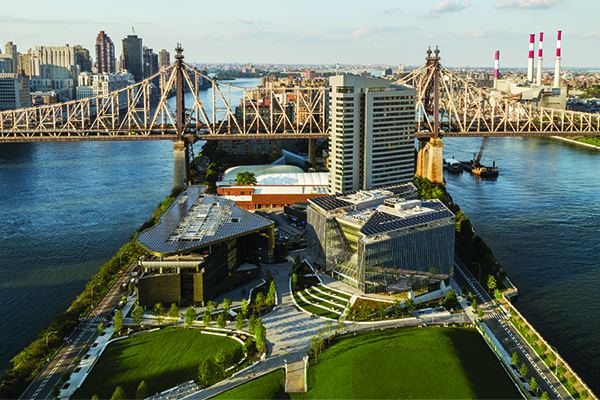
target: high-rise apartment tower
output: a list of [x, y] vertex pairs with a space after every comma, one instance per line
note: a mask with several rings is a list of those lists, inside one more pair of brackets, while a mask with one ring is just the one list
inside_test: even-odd
[[170, 64], [170, 54], [166, 49], [162, 49], [159, 53], [159, 69], [167, 68]]
[[354, 75], [338, 75], [330, 78], [329, 82], [331, 90], [329, 99], [330, 105], [330, 195], [353, 190], [367, 189], [386, 185], [410, 182], [414, 176], [414, 148], [415, 110], [414, 105], [415, 89], [393, 84], [386, 80], [378, 78], [365, 78]]
[[144, 78], [143, 55], [143, 50], [142, 39], [135, 35], [128, 35], [127, 38], [122, 40], [122, 57], [121, 68], [126, 70], [133, 75], [136, 82], [140, 81]]
[[98, 73], [117, 73], [116, 67], [114, 45], [111, 39], [104, 31], [100, 31], [96, 39], [95, 49], [96, 55], [96, 65]]

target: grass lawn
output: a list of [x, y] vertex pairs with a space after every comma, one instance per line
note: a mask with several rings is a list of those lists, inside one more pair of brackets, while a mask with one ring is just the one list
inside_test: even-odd
[[319, 298], [331, 301], [337, 304], [342, 307], [345, 307], [348, 301], [345, 299], [340, 298], [336, 297], [333, 296], [324, 291], [320, 291], [318, 290], [319, 286], [314, 286], [310, 289], [306, 290], [311, 290], [310, 294], [314, 297], [319, 297]]
[[242, 386], [234, 397], [235, 392], [227, 392], [227, 398], [279, 398], [306, 399], [387, 399], [391, 398], [446, 399], [465, 399], [469, 398], [492, 399], [521, 399], [520, 394], [496, 358], [475, 329], [453, 328], [404, 328], [381, 331], [370, 331], [336, 340], [319, 357], [316, 364], [311, 363], [309, 374], [309, 392], [303, 393], [283, 394], [281, 372], [277, 371]]
[[306, 300], [311, 302], [322, 306], [329, 309], [332, 308], [340, 312], [341, 313], [345, 307], [338, 304], [332, 304], [327, 302], [315, 296], [318, 296], [309, 293], [305, 290], [301, 292], [302, 295]]
[[347, 294], [330, 288], [323, 285], [317, 285], [318, 289], [324, 292], [326, 292], [343, 299], [350, 300], [351, 296]]
[[72, 398], [77, 399], [89, 399], [94, 395], [98, 395], [102, 399], [110, 399], [117, 386], [122, 386], [129, 398], [134, 398], [140, 381], [145, 380], [151, 394], [165, 390], [178, 384], [192, 380], [197, 377], [199, 363], [207, 357], [214, 357], [220, 349], [232, 349], [237, 346], [242, 346], [235, 340], [227, 337], [203, 334], [197, 329], [174, 328], [168, 327], [160, 330], [111, 343], [105, 350], [80, 389], [75, 392]]
[[332, 311], [321, 308], [311, 304], [304, 301], [299, 297], [297, 293], [293, 294], [295, 300], [299, 307], [307, 311], [327, 318], [334, 319], [340, 319], [340, 314], [335, 313]]

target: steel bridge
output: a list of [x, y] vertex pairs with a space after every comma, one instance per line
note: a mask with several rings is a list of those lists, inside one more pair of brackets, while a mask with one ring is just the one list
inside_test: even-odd
[[[265, 87], [246, 88], [214, 80], [197, 69], [183, 62], [183, 49], [178, 44], [174, 64], [137, 84], [105, 95], [61, 103], [0, 112], [0, 143], [77, 141], [170, 140], [175, 142], [175, 188], [185, 187], [189, 174], [188, 144], [201, 140], [226, 139], [309, 139], [309, 158], [314, 159], [314, 138], [328, 138], [328, 88], [324, 86]], [[439, 50], [428, 50], [425, 64], [396, 82], [415, 87], [415, 136], [420, 142], [417, 174], [436, 182], [442, 182], [442, 137], [545, 136], [600, 136], [600, 114], [595, 114], [543, 108], [485, 89], [476, 87], [440, 64]], [[203, 105], [199, 95], [201, 88], [210, 91], [211, 99]], [[231, 98], [232, 91], [242, 92], [239, 104], [233, 104]], [[193, 99], [192, 104], [185, 105], [186, 85]], [[159, 94], [153, 93], [152, 81], [159, 81]], [[175, 107], [167, 101], [175, 95]]]

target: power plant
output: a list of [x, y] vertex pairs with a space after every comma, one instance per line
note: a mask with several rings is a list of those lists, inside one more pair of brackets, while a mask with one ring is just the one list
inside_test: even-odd
[[528, 69], [526, 79], [522, 78], [514, 78], [500, 79], [499, 68], [499, 50], [495, 54], [494, 77], [493, 93], [496, 97], [517, 100], [523, 103], [529, 103], [541, 107], [565, 110], [566, 106], [567, 88], [560, 88], [561, 62], [561, 31], [558, 31], [557, 47], [553, 85], [543, 84], [542, 79], [543, 41], [543, 32], [540, 33], [538, 59], [536, 75], [536, 79], [534, 81], [534, 66], [535, 34], [530, 35], [528, 58]]

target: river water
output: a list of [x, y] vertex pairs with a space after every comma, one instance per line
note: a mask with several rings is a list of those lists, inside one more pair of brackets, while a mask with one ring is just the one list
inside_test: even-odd
[[[10, 359], [35, 338], [55, 314], [65, 310], [93, 274], [124, 244], [172, 189], [172, 142], [151, 142], [41, 143], [0, 145], [0, 284], [0, 369], [8, 368]], [[519, 290], [518, 308], [579, 374], [596, 393], [600, 393], [600, 329], [598, 292], [600, 239], [600, 152], [551, 138], [491, 138], [482, 162], [495, 160], [501, 171], [497, 180], [485, 181], [468, 174], [446, 176], [448, 190], [470, 219], [477, 231], [492, 248], [497, 259]], [[468, 160], [479, 148], [481, 139], [444, 139], [444, 156]], [[235, 85], [252, 87], [257, 80], [236, 80]], [[231, 102], [237, 104], [242, 93], [232, 91]], [[203, 102], [212, 96], [210, 91], [201, 92]], [[192, 98], [188, 95], [186, 101], [189, 107]]]
[[[38, 332], [47, 326], [53, 316], [65, 311], [89, 280], [116, 252], [150, 216], [159, 203], [169, 194], [173, 185], [173, 143], [168, 141], [135, 142], [92, 142], [0, 144], [0, 278], [0, 371], [10, 367], [10, 360], [37, 337]], [[212, 90], [202, 90], [199, 95], [208, 115], [212, 115]], [[230, 83], [244, 87], [256, 87], [259, 79], [239, 79]], [[231, 104], [238, 105], [242, 94], [242, 90], [231, 90]], [[186, 104], [189, 109], [193, 101], [192, 93], [186, 93]], [[201, 149], [202, 141], [194, 146], [195, 155]], [[169, 103], [175, 110], [175, 97]], [[218, 109], [216, 115], [221, 116], [225, 112]]]
[[[600, 330], [598, 286], [600, 279], [600, 180], [597, 173], [600, 169], [600, 151], [552, 138], [490, 138], [482, 161], [486, 166], [495, 160], [500, 172], [496, 180], [483, 180], [467, 173], [460, 175], [445, 174], [448, 191], [470, 219], [477, 232], [493, 250], [495, 256], [519, 291], [519, 296], [515, 304], [521, 312], [584, 380], [596, 394], [600, 393]], [[468, 161], [481, 145], [481, 138], [444, 138], [444, 156]]]

